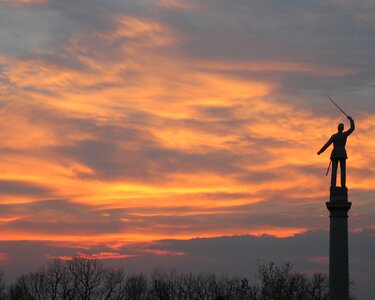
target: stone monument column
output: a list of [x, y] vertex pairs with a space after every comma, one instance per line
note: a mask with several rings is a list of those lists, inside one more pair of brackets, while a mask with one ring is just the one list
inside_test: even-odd
[[[333, 143], [333, 149], [330, 156], [332, 167], [330, 195], [330, 201], [325, 204], [330, 212], [330, 248], [329, 252], [330, 256], [329, 261], [329, 300], [349, 300], [349, 278], [348, 233], [348, 212], [351, 207], [351, 202], [348, 202], [348, 191], [346, 187], [346, 161], [348, 157], [346, 150], [346, 144], [348, 136], [355, 130], [355, 123], [352, 117], [348, 116], [337, 104], [334, 100], [328, 97], [335, 106], [347, 117], [350, 122], [350, 130], [344, 131], [344, 123], [338, 124], [338, 131], [334, 134], [331, 137], [317, 153], [319, 155], [325, 151]], [[341, 171], [341, 187], [337, 187], [337, 170], [339, 163]]]
[[348, 212], [351, 207], [351, 202], [348, 202], [348, 191], [346, 187], [331, 187], [330, 196], [330, 201], [326, 203], [327, 208], [330, 212], [330, 232], [329, 255], [330, 256], [329, 263], [329, 300], [349, 300], [349, 284], [348, 239]]

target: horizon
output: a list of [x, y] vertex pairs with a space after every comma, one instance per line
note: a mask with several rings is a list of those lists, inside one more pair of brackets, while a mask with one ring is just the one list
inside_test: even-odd
[[[109, 264], [117, 264], [141, 271], [151, 266], [174, 266], [183, 270], [211, 270], [254, 274], [255, 259], [284, 262], [290, 260], [298, 270], [328, 272], [328, 243], [329, 213], [325, 205], [329, 198], [329, 177], [325, 176], [329, 161], [329, 149], [318, 157], [317, 152], [336, 131], [339, 122], [349, 129], [349, 120], [328, 100], [329, 95], [356, 123], [356, 130], [348, 139], [347, 184], [352, 208], [349, 213], [349, 233], [350, 278], [354, 280], [359, 300], [370, 300], [375, 256], [371, 251], [375, 246], [375, 197], [374, 114], [375, 43], [374, 39], [375, 7], [371, 0], [347, 1], [329, 0], [310, 3], [294, 1], [192, 0], [108, 0], [0, 0], [0, 113], [2, 124], [0, 131], [0, 267], [13, 278], [24, 272], [36, 270], [51, 259], [79, 254], [95, 256]], [[252, 253], [238, 251], [232, 241], [257, 250]], [[249, 265], [248, 270], [238, 261], [238, 255]], [[215, 246], [225, 250], [222, 256]]]

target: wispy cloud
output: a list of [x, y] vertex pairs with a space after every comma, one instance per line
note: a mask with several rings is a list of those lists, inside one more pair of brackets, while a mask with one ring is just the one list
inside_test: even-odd
[[18, 5], [28, 5], [39, 4], [43, 4], [48, 3], [48, 0], [1, 0], [0, 3], [1, 4]]

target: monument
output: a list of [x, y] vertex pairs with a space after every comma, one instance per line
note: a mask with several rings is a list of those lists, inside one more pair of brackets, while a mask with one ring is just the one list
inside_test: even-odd
[[[346, 166], [347, 154], [345, 149], [347, 138], [355, 129], [355, 124], [353, 119], [349, 116], [330, 98], [331, 101], [346, 115], [350, 122], [350, 129], [344, 132], [344, 124], [340, 123], [338, 126], [338, 132], [333, 135], [321, 149], [317, 154], [320, 155], [333, 143], [333, 149], [330, 156], [332, 167], [330, 193], [330, 197], [329, 202], [326, 202], [326, 206], [330, 213], [330, 232], [329, 255], [329, 300], [349, 300], [349, 279], [348, 246], [348, 212], [351, 207], [351, 202], [348, 201], [348, 190], [346, 186]], [[337, 178], [337, 172], [338, 164], [340, 164], [341, 186], [336, 186]]]

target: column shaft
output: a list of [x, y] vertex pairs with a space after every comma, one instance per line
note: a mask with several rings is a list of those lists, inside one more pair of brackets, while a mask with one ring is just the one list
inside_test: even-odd
[[330, 212], [330, 248], [329, 252], [330, 256], [329, 265], [329, 286], [330, 300], [349, 300], [349, 284], [348, 239], [348, 215], [347, 213], [351, 206], [351, 202], [348, 202], [347, 191], [341, 188], [337, 188], [331, 192], [330, 202], [326, 203], [327, 207]]

